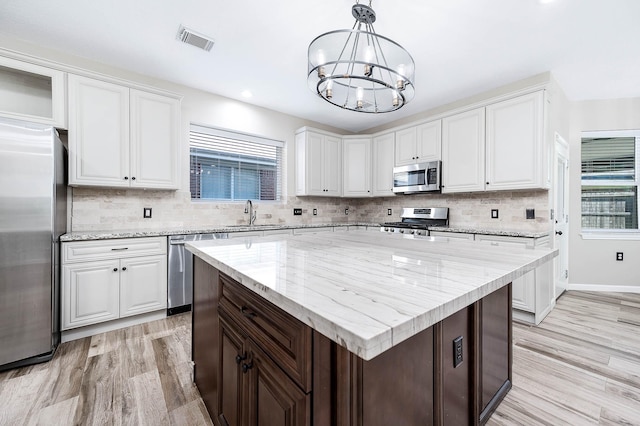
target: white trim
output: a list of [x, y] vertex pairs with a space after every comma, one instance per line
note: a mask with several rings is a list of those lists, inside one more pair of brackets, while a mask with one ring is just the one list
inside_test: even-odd
[[284, 141], [269, 138], [258, 135], [222, 128], [192, 122], [190, 125], [190, 131], [193, 131], [219, 137], [230, 139], [240, 140], [257, 144], [279, 147], [284, 149], [285, 143]]
[[627, 232], [616, 232], [612, 230], [594, 230], [590, 231], [584, 230], [579, 234], [583, 240], [640, 240], [640, 231], [634, 230]]
[[145, 91], [181, 100], [183, 99], [183, 95], [163, 89], [132, 81], [89, 70], [55, 61], [24, 53], [2, 47], [0, 47], [0, 56], [16, 60], [23, 62], [69, 73], [100, 80], [116, 84], [135, 89], [139, 89]]
[[634, 293], [640, 294], [640, 284], [637, 286], [611, 285], [589, 284], [568, 284], [567, 291], [579, 291], [602, 292]]

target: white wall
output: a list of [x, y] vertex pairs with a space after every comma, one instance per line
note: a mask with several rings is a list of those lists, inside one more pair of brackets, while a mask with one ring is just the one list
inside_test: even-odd
[[[621, 130], [640, 129], [640, 98], [628, 98], [630, 99], [596, 100], [573, 103], [572, 107], [570, 143], [570, 227], [569, 288], [580, 289], [600, 289], [612, 291], [629, 291], [640, 292], [640, 241], [618, 240], [586, 240], [581, 237], [581, 196], [580, 172], [581, 168], [581, 131]], [[614, 260], [616, 252], [624, 252], [624, 262]]]

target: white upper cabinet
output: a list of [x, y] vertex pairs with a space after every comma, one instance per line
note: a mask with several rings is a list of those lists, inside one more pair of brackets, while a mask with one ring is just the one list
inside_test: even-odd
[[129, 89], [115, 84], [73, 75], [69, 75], [69, 163], [69, 185], [87, 185], [117, 187], [129, 187], [130, 174], [129, 167]]
[[295, 157], [296, 195], [303, 196], [313, 195], [318, 196], [340, 196], [342, 191], [342, 142], [340, 137], [318, 131], [303, 128], [296, 133], [295, 142]]
[[395, 145], [395, 164], [398, 166], [412, 164], [420, 162], [432, 161], [441, 159], [441, 119], [433, 122], [427, 123], [397, 131], [395, 135], [396, 140]]
[[180, 152], [179, 141], [180, 143], [179, 125], [180, 103], [177, 99], [137, 90], [131, 89], [130, 93], [131, 117], [130, 129], [131, 143], [131, 160], [130, 167], [132, 178], [131, 187], [154, 188], [178, 188], [178, 171]]
[[342, 195], [346, 197], [371, 197], [371, 164], [372, 160], [371, 151], [371, 138], [356, 138], [346, 137], [342, 139], [343, 157], [343, 188]]
[[478, 108], [466, 112], [447, 117], [442, 120], [442, 193], [482, 191], [485, 187], [485, 108]]
[[540, 91], [486, 106], [486, 190], [506, 190], [540, 188], [546, 187], [547, 183], [544, 177], [544, 92]]
[[178, 189], [178, 171], [180, 152], [179, 112], [180, 104], [178, 99], [137, 90], [111, 83], [84, 77], [69, 75], [69, 139], [70, 173], [69, 184], [73, 186], [93, 186], [135, 188]]
[[393, 175], [395, 143], [395, 133], [386, 134], [374, 137], [372, 143], [372, 196], [394, 196], [393, 189]]
[[13, 59], [0, 56], [0, 115], [10, 118], [53, 125], [54, 127], [67, 129], [65, 85], [65, 72]]

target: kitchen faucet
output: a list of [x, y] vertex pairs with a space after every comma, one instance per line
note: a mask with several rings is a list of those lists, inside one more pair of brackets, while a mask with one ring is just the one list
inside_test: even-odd
[[254, 224], [256, 219], [256, 212], [254, 211], [252, 201], [248, 199], [245, 204], [245, 208], [244, 212], [245, 214], [249, 213], [249, 224], [250, 226]]

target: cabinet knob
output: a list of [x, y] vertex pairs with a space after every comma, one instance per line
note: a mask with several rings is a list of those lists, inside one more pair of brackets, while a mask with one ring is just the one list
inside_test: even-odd
[[245, 306], [244, 306], [242, 307], [241, 308], [241, 312], [245, 317], [250, 318], [254, 318], [258, 315], [256, 313]]
[[128, 268], [124, 267], [123, 266], [122, 271], [126, 271], [127, 269]]
[[417, 157], [413, 157], [411, 158], [415, 160], [416, 158]]
[[563, 232], [561, 231], [555, 231], [555, 234], [558, 235], [563, 235]]
[[243, 355], [237, 355], [235, 359], [236, 363], [239, 364], [248, 357], [247, 356], [246, 354]]
[[487, 182], [486, 181], [486, 185], [489, 185], [491, 183]]
[[136, 177], [133, 177], [130, 179], [135, 180], [136, 180]]
[[118, 268], [113, 268], [113, 272], [117, 272], [118, 270]]
[[247, 373], [249, 369], [250, 370], [253, 366], [253, 363], [251, 362], [249, 363], [243, 363], [242, 365], [242, 369], [243, 373]]
[[125, 175], [124, 180], [128, 180], [129, 179], [127, 175], [126, 177]]

